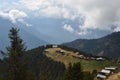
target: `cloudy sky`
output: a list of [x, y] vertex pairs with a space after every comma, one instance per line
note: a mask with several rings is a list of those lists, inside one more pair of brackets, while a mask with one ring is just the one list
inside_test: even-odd
[[18, 25], [18, 23], [25, 25], [20, 27], [28, 27], [24, 29], [28, 29], [34, 30], [31, 32], [37, 36], [39, 36], [39, 33], [46, 35], [52, 38], [52, 39], [59, 40], [57, 41], [61, 43], [64, 42], [71, 41], [78, 38], [97, 38], [108, 34], [114, 32], [120, 31], [120, 4], [119, 6], [120, 0], [0, 0], [0, 18], [2, 18], [6, 20], [8, 20], [13, 24]]

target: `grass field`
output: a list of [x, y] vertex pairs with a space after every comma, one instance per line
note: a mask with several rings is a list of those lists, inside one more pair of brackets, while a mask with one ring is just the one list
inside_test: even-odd
[[[73, 52], [64, 50], [64, 55], [56, 53], [56, 50], [61, 50], [61, 48], [48, 48], [50, 49], [46, 49], [50, 52], [45, 54], [47, 55], [45, 56], [49, 57], [54, 60], [57, 61], [64, 63], [66, 67], [67, 67], [69, 63], [73, 63], [80, 62], [82, 67], [84, 71], [89, 71], [98, 70], [98, 71], [104, 68], [104, 67], [111, 66], [115, 66], [120, 67], [120, 65], [119, 65], [114, 62], [109, 61], [107, 60], [103, 61], [89, 60], [84, 60], [72, 57], [75, 56], [79, 56]], [[117, 70], [120, 71], [120, 69]]]

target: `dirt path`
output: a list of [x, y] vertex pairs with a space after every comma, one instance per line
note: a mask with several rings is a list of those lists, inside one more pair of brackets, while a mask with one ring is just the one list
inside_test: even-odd
[[110, 76], [107, 80], [120, 80], [120, 72], [115, 74], [114, 74]]

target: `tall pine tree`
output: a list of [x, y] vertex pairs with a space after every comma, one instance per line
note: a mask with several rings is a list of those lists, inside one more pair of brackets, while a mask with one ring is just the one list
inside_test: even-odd
[[24, 54], [26, 49], [24, 45], [23, 41], [19, 36], [18, 34], [19, 30], [15, 28], [12, 28], [10, 31], [9, 36], [11, 45], [10, 43], [10, 47], [7, 48], [8, 52], [8, 58], [7, 62], [8, 66], [8, 74], [6, 75], [8, 75], [6, 79], [9, 80], [25, 80], [26, 71], [25, 67]]

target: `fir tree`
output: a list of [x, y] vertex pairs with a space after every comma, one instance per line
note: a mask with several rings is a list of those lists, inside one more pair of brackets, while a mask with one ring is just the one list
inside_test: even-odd
[[80, 63], [74, 63], [72, 68], [72, 72], [73, 76], [72, 74], [73, 78], [72, 80], [82, 80], [83, 79], [83, 75]]
[[70, 62], [69, 65], [67, 69], [66, 70], [64, 78], [66, 80], [72, 80], [72, 64]]
[[10, 43], [10, 47], [7, 48], [8, 52], [8, 61], [7, 59], [8, 69], [7, 80], [25, 80], [25, 76], [26, 78], [25, 73], [26, 75], [25, 65], [24, 56], [26, 48], [25, 47], [23, 41], [19, 36], [18, 34], [19, 30], [15, 28], [12, 28], [10, 31], [9, 36], [11, 45]]

